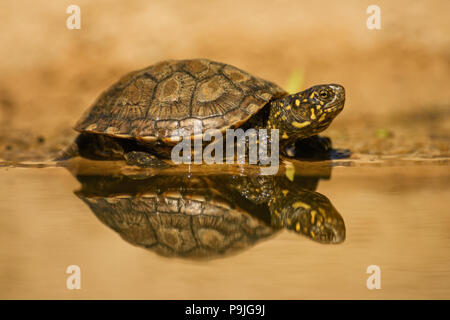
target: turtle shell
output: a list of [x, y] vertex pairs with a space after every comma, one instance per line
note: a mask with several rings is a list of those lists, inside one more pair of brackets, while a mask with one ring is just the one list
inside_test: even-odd
[[74, 128], [80, 132], [102, 134], [122, 138], [130, 138], [146, 142], [162, 141], [172, 145], [183, 133], [182, 128], [192, 133], [195, 125], [202, 125], [202, 133], [209, 129], [218, 129], [222, 132], [231, 127], [238, 127], [245, 122], [272, 99], [286, 95], [285, 91], [276, 84], [254, 76], [233, 66], [205, 59], [194, 59], [190, 60], [174, 60], [164, 61], [138, 71], [127, 74], [100, 96], [93, 106], [86, 112]]
[[[117, 232], [125, 240], [131, 244], [145, 248], [164, 256], [173, 256], [189, 258], [211, 258], [231, 254], [252, 246], [257, 242], [273, 234], [275, 230], [244, 210], [238, 207], [214, 190], [209, 188], [208, 183], [201, 179], [188, 179], [163, 176], [154, 177], [144, 180], [131, 181], [127, 179], [100, 177], [77, 177], [83, 183], [83, 189], [76, 192], [77, 196], [84, 201], [102, 222]], [[123, 192], [125, 188], [133, 191]]]

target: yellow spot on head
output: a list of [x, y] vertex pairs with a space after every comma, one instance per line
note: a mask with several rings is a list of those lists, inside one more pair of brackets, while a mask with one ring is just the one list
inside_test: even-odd
[[317, 215], [317, 211], [313, 210], [311, 212], [311, 223], [314, 224], [316, 213]]
[[314, 231], [310, 231], [310, 234], [313, 239], [315, 236], [316, 235], [312, 232]]
[[323, 107], [324, 103], [323, 101], [322, 101], [320, 101], [320, 105], [322, 105]]
[[318, 121], [320, 122], [324, 120], [325, 120], [326, 115], [324, 113], [319, 119]]
[[281, 118], [283, 121], [287, 120], [286, 116], [284, 115], [282, 115]]
[[308, 99], [304, 99], [303, 102], [308, 102]]
[[295, 104], [297, 107], [300, 106], [300, 101], [301, 100], [297, 99], [295, 100]]
[[280, 106], [283, 107], [284, 105], [284, 103], [282, 102], [280, 102]]
[[310, 110], [311, 112], [311, 116], [309, 117], [313, 120], [317, 119], [316, 118], [315, 112], [314, 108], [311, 108]]
[[300, 123], [296, 121], [293, 121], [292, 124], [295, 128], [303, 128], [311, 124], [311, 122], [309, 121], [307, 121]]
[[298, 233], [300, 231], [301, 227], [300, 223], [298, 222], [297, 221], [295, 229]]
[[285, 196], [289, 193], [289, 190], [285, 189], [283, 189], [282, 192]]
[[310, 96], [310, 97], [308, 98], [313, 99], [316, 93], [315, 90]]
[[319, 111], [320, 110], [322, 106], [320, 105], [316, 105], [316, 107]]
[[286, 110], [290, 110], [291, 109], [291, 105], [287, 105], [289, 106], [286, 106]]
[[287, 134], [286, 133], [285, 131], [282, 136], [282, 139], [288, 139], [289, 138]]
[[291, 206], [295, 209], [300, 207], [304, 208], [308, 210], [311, 208], [310, 205], [307, 204], [299, 201], [297, 202], [296, 202]]

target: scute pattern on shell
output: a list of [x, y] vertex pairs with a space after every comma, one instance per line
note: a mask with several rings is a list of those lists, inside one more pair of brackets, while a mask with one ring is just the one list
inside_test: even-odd
[[179, 136], [181, 128], [192, 131], [195, 122], [201, 122], [203, 130], [216, 129], [223, 131], [232, 126], [238, 127], [273, 98], [285, 95], [285, 91], [274, 83], [255, 77], [233, 66], [205, 59], [194, 59], [192, 60], [174, 60], [164, 61], [144, 69], [127, 74], [100, 96], [93, 106], [85, 113], [75, 127], [76, 131], [103, 134], [117, 137], [130, 138], [151, 142], [157, 140], [170, 142], [169, 137]]
[[79, 197], [87, 204], [100, 220], [120, 234], [123, 239], [135, 245], [151, 249], [164, 256], [178, 256], [196, 258], [212, 257], [241, 250], [272, 234], [272, 228], [259, 221], [239, 208], [234, 208], [219, 196], [211, 194], [209, 199], [205, 200], [203, 195], [193, 193], [184, 195], [174, 193], [133, 195], [87, 196], [78, 193]]

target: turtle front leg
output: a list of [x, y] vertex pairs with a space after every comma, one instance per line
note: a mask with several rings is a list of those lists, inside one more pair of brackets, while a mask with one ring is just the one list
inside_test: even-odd
[[171, 166], [169, 164], [150, 153], [142, 151], [131, 151], [124, 154], [124, 157], [127, 164], [137, 166], [143, 168], [166, 168]]
[[341, 159], [345, 159], [350, 157], [352, 153], [350, 149], [334, 149], [330, 138], [316, 135], [308, 138], [296, 141], [292, 148], [293, 148], [295, 157], [300, 158], [318, 160]]
[[63, 161], [68, 160], [75, 157], [80, 155], [79, 148], [78, 144], [76, 142], [72, 142], [70, 145], [63, 150], [59, 152], [53, 160], [54, 161]]
[[301, 153], [302, 150], [318, 153], [322, 153], [323, 154], [328, 153], [332, 150], [332, 146], [331, 139], [327, 137], [324, 137], [316, 135], [307, 138], [296, 141], [295, 146], [297, 153]]
[[330, 154], [333, 149], [332, 146], [331, 139], [327, 137], [321, 137], [316, 135], [304, 139], [298, 140], [293, 143], [283, 146], [283, 153], [289, 157], [302, 158], [327, 159], [330, 157]]

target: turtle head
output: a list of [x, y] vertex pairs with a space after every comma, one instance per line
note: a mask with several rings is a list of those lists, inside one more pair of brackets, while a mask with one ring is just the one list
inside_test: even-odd
[[328, 84], [324, 85], [317, 85], [298, 93], [286, 96], [272, 102], [272, 106], [269, 121], [270, 128], [275, 128], [280, 130], [280, 136], [282, 139], [294, 141], [315, 135], [326, 129], [331, 123], [334, 118], [342, 111], [345, 101], [345, 90], [343, 86], [336, 84]]

